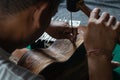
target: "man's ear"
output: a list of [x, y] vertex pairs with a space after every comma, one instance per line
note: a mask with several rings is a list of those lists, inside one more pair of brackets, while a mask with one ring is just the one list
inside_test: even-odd
[[37, 26], [39, 29], [39, 19], [41, 16], [41, 15], [45, 9], [47, 9], [49, 5], [46, 1], [46, 3], [44, 2], [41, 3], [35, 6], [35, 11], [33, 17], [34, 22], [34, 26]]

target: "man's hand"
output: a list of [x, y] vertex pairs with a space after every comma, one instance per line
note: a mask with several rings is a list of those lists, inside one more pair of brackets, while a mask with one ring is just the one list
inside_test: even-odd
[[67, 22], [57, 21], [52, 21], [50, 25], [47, 29], [46, 32], [51, 36], [57, 39], [68, 39], [72, 40], [73, 36], [72, 34], [73, 30], [77, 30], [77, 28], [71, 28], [69, 24]]
[[111, 53], [112, 53], [112, 49], [113, 50], [118, 38], [119, 33], [118, 35], [119, 31], [120, 33], [120, 22], [116, 22], [116, 21], [115, 17], [111, 16], [107, 13], [106, 12], [102, 13], [102, 14], [99, 18], [99, 15], [100, 9], [96, 8], [91, 12], [91, 14], [89, 19], [87, 31], [84, 39], [84, 44], [86, 48], [87, 51], [98, 50], [98, 49], [101, 50], [106, 50], [110, 52]]
[[111, 16], [107, 13], [105, 12], [101, 14], [103, 15], [99, 16], [100, 9], [96, 8], [91, 12], [91, 13], [88, 24], [88, 26], [84, 39], [84, 44], [87, 51], [88, 66], [89, 74], [89, 79], [92, 80], [112, 80], [112, 67], [111, 62], [112, 52], [118, 39], [118, 37], [120, 30], [120, 22], [116, 22], [116, 21], [115, 17]]
[[24, 54], [25, 54], [30, 50], [26, 48], [21, 48], [23, 49], [16, 49], [16, 50], [12, 52], [12, 54], [9, 59], [17, 64], [18, 62]]

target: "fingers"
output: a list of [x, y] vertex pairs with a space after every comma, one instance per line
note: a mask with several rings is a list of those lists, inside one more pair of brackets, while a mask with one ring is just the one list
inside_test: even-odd
[[119, 33], [120, 33], [120, 22], [118, 21], [117, 21], [114, 27], [115, 30]]
[[98, 18], [99, 22], [107, 22], [108, 21], [110, 16], [107, 12], [103, 12], [99, 19]]
[[96, 9], [93, 9], [90, 15], [90, 18], [93, 18], [98, 19], [99, 17], [100, 9], [98, 8], [94, 8]]
[[101, 16], [99, 16], [100, 10], [99, 8], [97, 8], [93, 9], [93, 11], [91, 13], [89, 22], [93, 22], [94, 20], [92, 19], [97, 19], [95, 20], [99, 23], [104, 23], [107, 27], [111, 27], [115, 29], [117, 29], [119, 25], [120, 24], [116, 22], [116, 18], [114, 16], [110, 16], [109, 13], [105, 12], [103, 12]]
[[115, 25], [116, 21], [116, 18], [114, 16], [110, 16], [110, 17], [107, 23], [107, 26]]
[[102, 23], [107, 22], [107, 26], [115, 25], [116, 21], [116, 18], [112, 16], [108, 15], [110, 14], [106, 12], [103, 12], [101, 16], [99, 16], [100, 10], [99, 8], [94, 8], [96, 9], [93, 9], [92, 13], [91, 11], [90, 20], [91, 18], [94, 19], [98, 19], [96, 20], [100, 23], [104, 22]]
[[[17, 49], [13, 52], [12, 53], [11, 57], [10, 55], [10, 60], [14, 61], [16, 63], [17, 65], [17, 63], [21, 58], [22, 56], [26, 54], [29, 50], [30, 49], [24, 48], [22, 49]], [[15, 61], [14, 59], [15, 57]]]

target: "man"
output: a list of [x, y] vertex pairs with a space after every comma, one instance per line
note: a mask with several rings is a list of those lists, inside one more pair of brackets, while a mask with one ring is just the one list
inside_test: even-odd
[[[0, 12], [1, 16], [1, 30], [2, 34], [0, 36], [1, 41], [0, 43], [2, 47], [3, 48], [10, 52], [12, 52], [16, 47], [20, 47], [28, 45], [28, 43], [30, 43], [35, 40], [42, 34], [49, 24], [52, 16], [56, 13], [57, 7], [60, 1], [60, 0], [30, 0], [32, 1], [28, 0], [24, 1], [18, 0], [10, 1], [2, 0], [0, 6], [1, 8]], [[6, 22], [6, 24], [3, 23]], [[47, 17], [47, 21], [46, 19]]]
[[[9, 52], [11, 52], [17, 48], [21, 48], [24, 47], [30, 43], [36, 40], [45, 30], [49, 25], [51, 20], [51, 18], [56, 12], [58, 5], [60, 1], [61, 0], [1, 0], [0, 3], [0, 16], [1, 14], [0, 21], [0, 25], [1, 29], [0, 38], [0, 46], [5, 50]], [[42, 78], [38, 76], [37, 77], [28, 71], [18, 66], [17, 66], [9, 61], [7, 61], [1, 57], [0, 63], [2, 64], [0, 68], [1, 71], [0, 72], [1, 73], [0, 78], [2, 80], [35, 80], [39, 80]], [[97, 24], [98, 26], [101, 24]], [[101, 26], [103, 26], [102, 24]], [[110, 32], [112, 32], [111, 30]], [[25, 74], [24, 72], [25, 70]], [[87, 41], [87, 38], [86, 39]]]
[[[1, 0], [0, 3], [0, 25], [1, 29], [0, 38], [0, 44], [1, 48], [7, 51], [7, 52], [11, 52], [17, 48], [21, 48], [24, 47], [30, 43], [34, 41], [42, 34], [49, 24], [52, 16], [56, 13], [57, 7], [60, 1], [61, 0]], [[5, 58], [1, 56], [0, 58], [0, 62], [1, 66], [0, 67], [0, 71], [1, 75], [0, 76], [0, 80], [36, 80], [41, 80], [42, 77], [37, 76], [31, 73], [25, 69], [22, 68], [5, 59]], [[2, 53], [0, 54], [4, 54], [6, 53]], [[1, 51], [4, 52], [6, 51]]]
[[[27, 70], [20, 67], [14, 64], [7, 59], [6, 60], [6, 56], [3, 56], [8, 52], [10, 53], [16, 49], [17, 48], [21, 48], [25, 47], [29, 44], [33, 42], [38, 38], [41, 36], [41, 35], [49, 25], [51, 21], [51, 17], [56, 13], [58, 5], [59, 4], [61, 0], [1, 0], [0, 3], [0, 25], [1, 29], [0, 38], [0, 45], [2, 49], [1, 50], [1, 55], [4, 55], [0, 57], [0, 62], [1, 66], [0, 67], [0, 71], [1, 75], [0, 76], [0, 80], [36, 80], [40, 80], [42, 77], [37, 76], [31, 73]], [[67, 33], [68, 36], [63, 36], [62, 38], [66, 38], [70, 38], [71, 35], [69, 34], [73, 31], [72, 30], [71, 28], [63, 28], [59, 27], [60, 32], [61, 32], [66, 29]], [[55, 30], [57, 29], [58, 31], [58, 28], [57, 28], [53, 30], [57, 32], [59, 32]], [[62, 36], [58, 37], [58, 34], [57, 37], [58, 38], [61, 38], [61, 37]], [[67, 24], [63, 25], [65, 26], [69, 25]], [[48, 33], [49, 33], [49, 28], [48, 31], [47, 29]], [[54, 37], [56, 36], [55, 34]], [[52, 29], [51, 27], [50, 29]], [[6, 52], [4, 51], [8, 51]]]

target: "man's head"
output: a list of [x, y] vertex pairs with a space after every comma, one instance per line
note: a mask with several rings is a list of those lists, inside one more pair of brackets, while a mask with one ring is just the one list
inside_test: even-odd
[[13, 45], [13, 49], [15, 47], [26, 45], [30, 43], [30, 42], [35, 40], [42, 34], [49, 24], [52, 16], [54, 15], [57, 9], [58, 5], [60, 2], [60, 0], [0, 0], [0, 46], [7, 47], [12, 47]]

